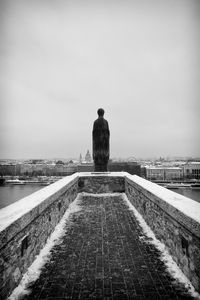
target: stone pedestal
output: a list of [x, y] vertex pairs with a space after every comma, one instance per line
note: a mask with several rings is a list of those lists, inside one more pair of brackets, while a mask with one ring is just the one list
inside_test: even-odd
[[99, 165], [95, 164], [94, 167], [94, 172], [107, 172], [108, 171], [107, 168], [107, 164], [103, 164]]

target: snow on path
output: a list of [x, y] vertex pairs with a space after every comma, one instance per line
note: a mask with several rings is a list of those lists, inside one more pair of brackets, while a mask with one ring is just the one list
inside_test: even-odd
[[28, 288], [28, 287], [30, 283], [35, 281], [39, 278], [42, 268], [45, 264], [50, 258], [50, 250], [58, 243], [65, 233], [65, 229], [66, 221], [70, 219], [71, 214], [75, 213], [81, 210], [81, 206], [79, 206], [81, 199], [81, 195], [78, 195], [76, 199], [71, 203], [60, 221], [55, 228], [54, 232], [51, 234], [46, 243], [46, 244], [27, 271], [22, 278], [19, 284], [8, 298], [8, 300], [17, 300], [21, 298], [23, 296], [30, 293], [31, 292]]
[[123, 193], [123, 199], [126, 203], [128, 206], [130, 210], [132, 210], [135, 216], [143, 230], [144, 234], [149, 238], [148, 243], [150, 243], [154, 245], [161, 253], [160, 259], [164, 262], [170, 274], [178, 281], [184, 284], [184, 285], [188, 290], [189, 293], [196, 299], [200, 299], [200, 295], [195, 289], [192, 284], [189, 280], [183, 273], [174, 261], [169, 253], [166, 248], [165, 245], [158, 240], [153, 232], [142, 217], [128, 199], [125, 193]]

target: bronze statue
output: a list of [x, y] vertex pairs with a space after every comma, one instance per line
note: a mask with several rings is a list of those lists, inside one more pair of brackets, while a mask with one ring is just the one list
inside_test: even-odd
[[107, 120], [104, 119], [104, 111], [101, 107], [97, 112], [99, 117], [98, 118], [98, 119], [94, 121], [92, 134], [93, 136], [93, 151], [94, 167], [94, 171], [97, 172], [106, 172], [107, 170], [107, 166], [109, 159], [109, 139], [110, 135], [109, 128]]

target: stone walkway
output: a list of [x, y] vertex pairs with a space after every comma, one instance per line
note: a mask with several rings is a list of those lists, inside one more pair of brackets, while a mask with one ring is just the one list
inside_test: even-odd
[[70, 221], [66, 225], [66, 232], [60, 244], [55, 246], [52, 250], [52, 254], [50, 262], [45, 265], [40, 277], [31, 287], [32, 293], [24, 299], [99, 299], [111, 300], [109, 299], [150, 299], [154, 300], [159, 299], [193, 299], [187, 292], [182, 284], [176, 282], [168, 273], [164, 264], [159, 260], [160, 252], [152, 245], [145, 242], [146, 237], [140, 238], [143, 235], [142, 230], [133, 214], [119, 195], [108, 197], [97, 197], [92, 196], [83, 197], [81, 203], [82, 210], [73, 214]]

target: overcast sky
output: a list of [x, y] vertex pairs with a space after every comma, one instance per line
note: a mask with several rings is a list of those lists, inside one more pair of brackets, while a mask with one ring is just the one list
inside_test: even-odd
[[84, 1], [48, 0], [0, 1], [0, 143], [1, 141], [0, 158], [24, 158], [79, 157], [80, 152], [84, 156], [88, 148], [92, 152], [92, 131], [93, 121], [98, 117], [96, 112], [99, 107], [105, 108], [105, 117], [109, 123], [111, 135], [110, 145], [112, 157], [142, 157], [176, 155], [187, 156], [200, 156], [200, 128], [199, 124], [200, 104], [200, 63], [199, 59], [200, 47], [200, 1], [188, 0], [126, 0], [120, 1], [103, 0]]

